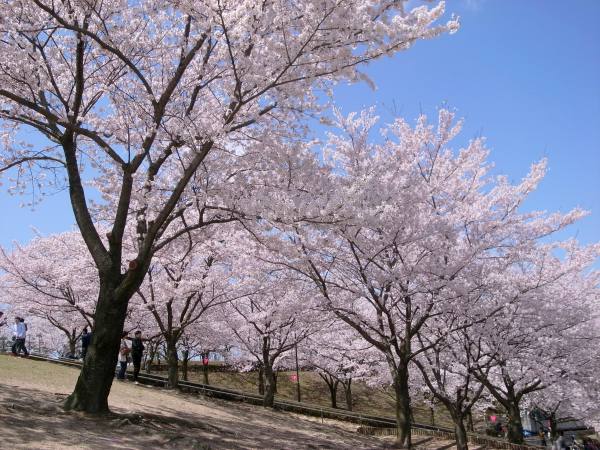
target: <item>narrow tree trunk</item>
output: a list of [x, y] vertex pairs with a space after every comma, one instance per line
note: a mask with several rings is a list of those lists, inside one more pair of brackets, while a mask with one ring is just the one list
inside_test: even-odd
[[115, 298], [114, 293], [116, 286], [116, 280], [106, 280], [101, 277], [99, 296], [95, 313], [95, 323], [92, 337], [82, 369], [73, 392], [66, 400], [64, 406], [66, 410], [74, 410], [92, 413], [109, 413], [108, 398], [115, 373], [121, 337], [129, 299]]
[[343, 385], [344, 389], [346, 405], [348, 410], [351, 411], [353, 410], [353, 401], [351, 383], [352, 383], [352, 379], [348, 379]]
[[170, 338], [167, 342], [167, 353], [168, 375], [168, 386], [171, 390], [178, 386], [178, 358], [176, 345], [176, 341]]
[[260, 395], [264, 395], [265, 391], [264, 372], [262, 365], [261, 365], [258, 370], [258, 391]]
[[557, 439], [559, 434], [558, 432], [558, 428], [555, 413], [553, 412], [550, 416], [549, 420], [550, 424], [550, 429], [552, 442]]
[[265, 364], [264, 368], [265, 390], [263, 398], [263, 405], [266, 407], [274, 407], [274, 399], [276, 391], [276, 379], [272, 367], [269, 366], [269, 364]]
[[409, 376], [407, 367], [399, 367], [395, 375], [393, 384], [395, 393], [395, 400], [397, 436], [396, 444], [401, 448], [411, 448], [411, 433], [410, 418], [411, 414], [409, 388], [408, 384]]
[[189, 353], [188, 349], [183, 351], [182, 366], [182, 377], [184, 381], [188, 381], [188, 369]]
[[511, 443], [520, 444], [524, 443], [523, 433], [523, 429], [521, 420], [520, 411], [519, 405], [514, 402], [509, 405], [507, 409], [508, 423], [508, 439]]
[[329, 374], [319, 373], [319, 375], [326, 383], [330, 392], [331, 404], [331, 408], [337, 408], [337, 392], [339, 381], [335, 379]]
[[208, 365], [204, 365], [203, 368], [203, 380], [204, 384], [208, 385], [209, 383], [209, 374]]
[[279, 372], [275, 370], [276, 371], [272, 371], [273, 375], [273, 385], [275, 395], [278, 391], [277, 390], [277, 385]]
[[156, 352], [155, 348], [151, 347], [153, 348], [151, 348], [146, 360], [146, 364], [145, 369], [146, 367], [146, 373], [151, 373], [152, 368], [152, 364], [153, 364]]
[[473, 416], [472, 411], [468, 410], [470, 411], [467, 414], [467, 421], [468, 419], [467, 426], [467, 431], [473, 433], [474, 431], [474, 427]]
[[69, 342], [69, 357], [71, 358], [75, 358], [76, 348], [77, 339], [73, 337], [70, 337]]

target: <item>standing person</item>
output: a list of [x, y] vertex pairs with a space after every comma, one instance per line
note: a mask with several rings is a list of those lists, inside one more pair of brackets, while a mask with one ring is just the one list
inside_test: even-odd
[[121, 380], [125, 380], [125, 375], [127, 367], [128, 356], [130, 352], [130, 350], [125, 339], [128, 333], [124, 332], [122, 336], [119, 353], [119, 360], [120, 368], [117, 377], [117, 379]]
[[134, 333], [134, 338], [132, 342], [131, 354], [134, 367], [133, 378], [135, 384], [138, 384], [138, 377], [141, 365], [143, 354], [145, 348], [142, 341], [142, 333], [139, 329]]
[[552, 448], [554, 449], [552, 450], [564, 450], [566, 447], [563, 432], [561, 431], [558, 437], [554, 443]]
[[15, 322], [13, 326], [13, 344], [11, 350], [13, 355], [16, 356], [23, 350], [24, 355], [28, 356], [29, 354], [25, 346], [26, 333], [27, 329], [23, 319], [15, 316]]
[[85, 327], [82, 334], [81, 339], [81, 359], [85, 359], [87, 352], [88, 347], [91, 341], [92, 333], [88, 331], [87, 327]]

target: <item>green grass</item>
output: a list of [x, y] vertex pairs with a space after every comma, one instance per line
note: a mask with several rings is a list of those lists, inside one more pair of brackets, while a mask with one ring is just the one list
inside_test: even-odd
[[[353, 411], [370, 415], [394, 417], [395, 413], [393, 392], [389, 389], [382, 389], [370, 387], [364, 383], [354, 381], [352, 385], [353, 401]], [[329, 390], [326, 384], [316, 372], [300, 371], [301, 402], [322, 406], [330, 407], [331, 403]], [[235, 373], [225, 372], [209, 372], [209, 383], [214, 386], [227, 388], [249, 393], [258, 393], [258, 372]], [[296, 383], [290, 380], [290, 376], [296, 372], [278, 372], [276, 399], [296, 400]], [[413, 414], [415, 422], [427, 424], [432, 424], [430, 408], [414, 403]], [[436, 425], [454, 427], [450, 417], [445, 408], [437, 407], [434, 412]], [[188, 381], [203, 383], [203, 372], [188, 371]], [[346, 404], [343, 390], [340, 384], [337, 394], [337, 407], [345, 410]], [[166, 371], [154, 373], [166, 376]]]

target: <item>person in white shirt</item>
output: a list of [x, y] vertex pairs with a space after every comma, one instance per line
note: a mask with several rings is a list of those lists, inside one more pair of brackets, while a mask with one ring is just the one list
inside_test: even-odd
[[127, 367], [128, 360], [128, 356], [130, 352], [130, 349], [125, 339], [128, 333], [124, 332], [122, 336], [119, 352], [119, 360], [120, 368], [116, 378], [119, 380], [125, 380], [125, 375]]
[[15, 317], [15, 322], [13, 326], [13, 344], [11, 349], [13, 356], [18, 356], [21, 351], [23, 352], [24, 356], [28, 356], [29, 354], [25, 346], [25, 343], [27, 328], [23, 318]]

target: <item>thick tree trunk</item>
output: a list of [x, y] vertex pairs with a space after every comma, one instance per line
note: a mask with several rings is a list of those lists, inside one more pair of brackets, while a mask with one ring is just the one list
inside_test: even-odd
[[272, 368], [267, 363], [264, 367], [265, 391], [263, 397], [263, 405], [266, 407], [274, 407], [274, 399], [276, 391], [276, 381], [274, 373]]
[[167, 353], [168, 375], [168, 388], [173, 389], [178, 386], [178, 358], [176, 345], [176, 341], [170, 338], [167, 342]]
[[95, 313], [95, 324], [91, 342], [73, 393], [66, 400], [64, 406], [66, 410], [74, 410], [92, 413], [109, 413], [108, 398], [114, 377], [122, 332], [129, 298], [115, 298], [114, 293], [117, 284], [115, 280], [106, 281], [101, 278], [99, 296]]
[[264, 372], [264, 370], [262, 366], [258, 368], [258, 391], [260, 395], [264, 395], [265, 391]]
[[458, 450], [468, 450], [468, 441], [467, 434], [464, 423], [464, 417], [460, 415], [452, 414], [455, 426], [456, 448]]
[[343, 385], [345, 397], [346, 405], [348, 410], [351, 411], [353, 410], [352, 386], [351, 388], [352, 379], [348, 379]]
[[507, 409], [508, 427], [508, 439], [511, 443], [520, 444], [524, 442], [523, 434], [523, 430], [520, 413], [520, 409], [518, 403], [514, 402], [509, 405]]
[[408, 369], [407, 367], [399, 367], [395, 375], [393, 384], [395, 393], [395, 400], [397, 436], [396, 445], [401, 448], [411, 448], [411, 429], [410, 420], [411, 414], [409, 388], [408, 382], [409, 378]]

